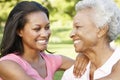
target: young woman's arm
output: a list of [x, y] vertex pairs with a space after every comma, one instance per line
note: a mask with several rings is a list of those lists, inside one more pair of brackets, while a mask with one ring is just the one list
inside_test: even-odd
[[[87, 57], [83, 55], [79, 54], [76, 59], [76, 61], [73, 60], [73, 59], [63, 56], [62, 57], [62, 64], [60, 68], [60, 69], [65, 70], [69, 68], [73, 65], [74, 65], [74, 70], [75, 71], [73, 71], [75, 76], [78, 77], [80, 77], [84, 72], [89, 61]], [[74, 63], [75, 63], [76, 64], [74, 64]]]
[[89, 59], [84, 55], [80, 53], [79, 53], [76, 58], [76, 60], [74, 64], [74, 68], [73, 72], [75, 76], [80, 77], [83, 75], [86, 70], [86, 66], [88, 65], [89, 61]]
[[34, 79], [27, 75], [25, 71], [16, 63], [12, 61], [8, 60], [3, 60], [5, 61], [0, 61], [0, 77], [4, 80], [34, 80]]
[[62, 59], [62, 64], [59, 69], [61, 70], [65, 70], [69, 68], [74, 64], [75, 60], [71, 59], [71, 58], [61, 55]]

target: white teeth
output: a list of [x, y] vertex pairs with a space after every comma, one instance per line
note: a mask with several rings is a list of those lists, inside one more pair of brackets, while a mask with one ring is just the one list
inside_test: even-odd
[[46, 40], [38, 40], [37, 42], [41, 44], [46, 43]]
[[75, 40], [74, 43], [75, 44], [79, 43], [81, 41], [79, 40]]

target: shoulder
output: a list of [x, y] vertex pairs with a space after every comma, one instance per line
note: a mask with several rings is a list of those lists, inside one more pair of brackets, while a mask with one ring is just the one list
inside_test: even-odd
[[74, 77], [73, 70], [74, 66], [71, 66], [70, 68], [65, 71], [62, 77], [62, 80], [75, 80], [75, 75]]
[[[120, 47], [118, 47], [115, 49], [115, 52], [114, 52], [117, 55], [115, 56], [113, 61], [115, 61], [116, 60], [116, 63], [113, 65], [112, 71], [116, 70], [117, 72], [118, 70], [120, 71], [119, 65], [120, 66]], [[119, 69], [118, 68], [119, 68]]]
[[[115, 51], [117, 53], [120, 53], [120, 46], [116, 48]], [[120, 54], [119, 54], [119, 55], [120, 55]]]
[[116, 47], [114, 50], [113, 54], [112, 55], [109, 59], [109, 63], [114, 65], [116, 63], [120, 60], [120, 47]]
[[120, 58], [120, 47], [116, 47], [114, 51], [114, 56], [115, 60], [119, 60]]
[[21, 68], [20, 67], [17, 63], [16, 63], [12, 61], [8, 60], [2, 60], [4, 61], [0, 61], [0, 75], [4, 77], [11, 75], [16, 73], [19, 74], [18, 71], [19, 70], [23, 69]]
[[[5, 56], [0, 58], [0, 69], [4, 71], [6, 70], [10, 68], [10, 67], [13, 68], [17, 66], [18, 67], [20, 63], [21, 58], [17, 55], [15, 54], [17, 53], [13, 54], [15, 53], [10, 53], [12, 54], [9, 54]], [[11, 68], [11, 70], [12, 70], [12, 69]], [[4, 69], [5, 69], [5, 70], [4, 70]]]
[[43, 57], [51, 70], [55, 71], [61, 66], [62, 62], [62, 57], [60, 55], [52, 54], [42, 54]]
[[18, 55], [16, 54], [18, 53], [13, 53], [9, 54], [5, 56], [0, 58], [0, 62], [3, 63], [4, 62], [8, 62], [19, 65], [20, 66], [26, 70], [27, 69], [26, 65], [26, 61], [23, 59]]
[[34, 80], [29, 76], [28, 76], [21, 66], [15, 62], [10, 60], [2, 60], [4, 61], [0, 61], [0, 76], [2, 79], [9, 80]]
[[115, 63], [112, 69], [112, 71], [113, 71], [120, 67], [120, 58], [116, 63], [116, 65]]
[[[14, 66], [19, 66], [16, 62], [9, 60], [2, 60], [4, 61], [0, 61], [0, 73], [2, 70], [6, 70], [10, 68], [14, 68], [16, 67]], [[9, 69], [11, 70], [13, 69]]]
[[5, 60], [14, 60], [19, 59], [19, 55], [18, 57], [17, 53], [11, 53], [7, 55], [0, 58], [0, 61]]
[[57, 64], [61, 65], [62, 63], [62, 57], [60, 55], [52, 54], [46, 54], [45, 58], [46, 60], [47, 61], [53, 64], [59, 65]]
[[45, 59], [50, 60], [60, 60], [61, 61], [62, 60], [62, 56], [61, 55], [53, 54], [47, 54], [43, 53], [42, 55]]

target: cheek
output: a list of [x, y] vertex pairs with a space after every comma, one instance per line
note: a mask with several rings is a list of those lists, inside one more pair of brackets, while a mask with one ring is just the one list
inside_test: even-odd
[[86, 31], [79, 31], [79, 35], [78, 33], [80, 39], [84, 42], [84, 44], [88, 46], [92, 46], [96, 44], [98, 39], [96, 33], [95, 33], [91, 31], [92, 32]]
[[50, 29], [47, 33], [49, 38], [51, 35], [51, 30]]
[[50, 35], [51, 35], [51, 30], [47, 33]]
[[76, 35], [79, 36], [80, 39], [86, 35], [84, 31], [78, 29], [77, 31], [76, 29]]
[[76, 34], [80, 36], [87, 36], [85, 35], [89, 34], [89, 30], [83, 27], [84, 28], [76, 29]]
[[94, 34], [89, 34], [84, 36], [86, 37], [85, 40], [85, 44], [90, 45], [88, 46], [92, 46], [96, 45], [98, 40], [96, 35]]
[[26, 33], [28, 37], [33, 38], [39, 36], [36, 32], [32, 32], [32, 31], [28, 33]]

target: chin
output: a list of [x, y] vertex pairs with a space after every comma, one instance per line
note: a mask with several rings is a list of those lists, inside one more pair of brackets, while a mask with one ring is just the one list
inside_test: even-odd
[[75, 49], [75, 50], [77, 53], [81, 51], [79, 49]]
[[43, 51], [47, 49], [47, 47], [41, 47], [38, 49]]
[[83, 48], [75, 48], [75, 50], [78, 54], [79, 53], [84, 51]]

